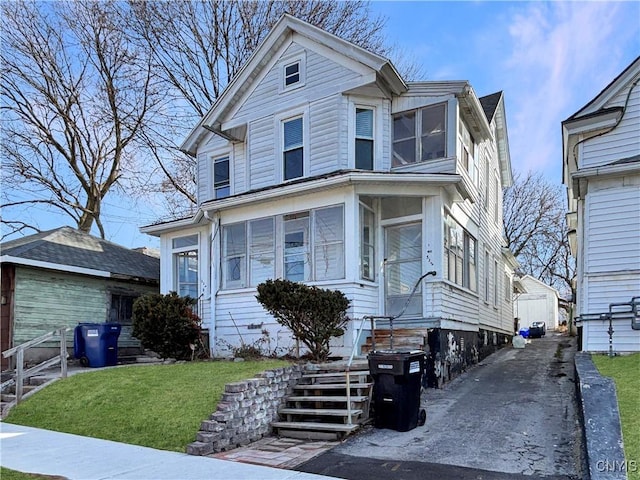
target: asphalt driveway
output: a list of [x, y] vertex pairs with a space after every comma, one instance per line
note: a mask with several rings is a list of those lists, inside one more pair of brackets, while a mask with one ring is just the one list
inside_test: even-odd
[[427, 410], [427, 423], [407, 433], [370, 427], [328, 452], [298, 467], [302, 471], [349, 479], [442, 480], [452, 479], [495, 480], [520, 479], [581, 479], [585, 468], [581, 432], [577, 407], [574, 371], [575, 338], [549, 332], [545, 338], [532, 340], [524, 349], [505, 348], [489, 357], [441, 389], [427, 389], [423, 395], [423, 404]]

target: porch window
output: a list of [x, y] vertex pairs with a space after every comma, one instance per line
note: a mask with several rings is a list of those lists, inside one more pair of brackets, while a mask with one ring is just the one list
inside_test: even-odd
[[245, 223], [238, 223], [223, 227], [223, 270], [222, 274], [223, 284], [225, 288], [240, 288], [246, 286], [246, 242]]
[[373, 125], [373, 109], [356, 108], [355, 146], [355, 165], [356, 169], [373, 170], [374, 166], [374, 148]]
[[447, 280], [475, 292], [477, 290], [476, 253], [476, 240], [454, 220], [451, 216], [447, 216], [444, 227], [445, 231], [444, 246], [445, 250], [446, 276]]
[[285, 279], [298, 282], [308, 281], [310, 279], [309, 244], [309, 215], [307, 211], [301, 213], [288, 215], [284, 216], [284, 270], [283, 275]]
[[198, 234], [172, 238], [172, 246], [174, 277], [174, 287], [179, 296], [188, 296], [197, 300], [198, 294]]
[[288, 180], [298, 178], [303, 176], [303, 121], [302, 116], [294, 119], [283, 122], [283, 156], [284, 180]]
[[230, 195], [230, 187], [229, 164], [229, 157], [228, 156], [215, 159], [213, 163], [214, 175], [214, 198], [217, 199], [224, 198]]
[[275, 234], [274, 217], [250, 221], [249, 224], [250, 235], [249, 248], [250, 265], [249, 267], [250, 275], [250, 286], [256, 286], [264, 281], [275, 277]]
[[405, 311], [406, 316], [419, 316], [422, 312], [422, 299], [421, 286], [418, 287], [413, 297], [410, 297], [414, 287], [422, 272], [422, 223], [386, 227], [385, 263], [386, 315], [396, 315], [400, 313], [407, 302], [411, 299]]
[[366, 280], [375, 281], [375, 216], [373, 211], [362, 202], [360, 205], [360, 262], [361, 278]]
[[393, 116], [393, 154], [392, 167], [398, 167], [419, 162], [423, 162], [445, 157], [446, 153], [446, 104], [443, 103], [426, 107], [413, 111], [401, 113]]
[[320, 209], [314, 211], [314, 263], [315, 281], [344, 278], [344, 240], [343, 209], [342, 205]]

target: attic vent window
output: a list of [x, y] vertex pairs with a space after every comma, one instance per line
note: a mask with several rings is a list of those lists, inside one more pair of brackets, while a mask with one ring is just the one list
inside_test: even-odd
[[288, 87], [292, 85], [296, 84], [300, 82], [300, 62], [298, 61], [294, 63], [285, 66], [285, 87]]

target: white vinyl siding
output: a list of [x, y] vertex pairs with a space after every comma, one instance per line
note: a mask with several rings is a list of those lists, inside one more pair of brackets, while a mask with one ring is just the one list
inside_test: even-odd
[[250, 124], [249, 161], [248, 160], [250, 178], [249, 185], [249, 189], [257, 189], [275, 184], [276, 172], [276, 162], [274, 154], [275, 147], [274, 138], [274, 122], [273, 117], [266, 117]]
[[585, 268], [587, 274], [635, 270], [640, 272], [640, 185], [602, 190], [588, 193], [586, 201], [586, 221], [588, 225], [585, 254], [587, 261]]

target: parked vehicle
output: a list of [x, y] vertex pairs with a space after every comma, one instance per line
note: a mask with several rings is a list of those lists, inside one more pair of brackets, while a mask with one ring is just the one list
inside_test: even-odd
[[529, 338], [540, 338], [546, 335], [546, 327], [545, 322], [538, 321], [532, 323], [529, 329]]

